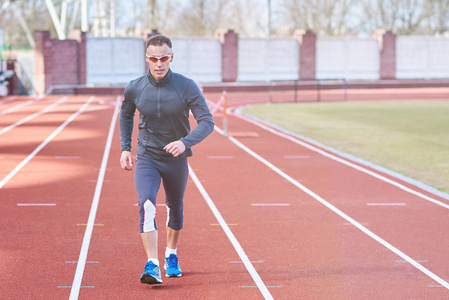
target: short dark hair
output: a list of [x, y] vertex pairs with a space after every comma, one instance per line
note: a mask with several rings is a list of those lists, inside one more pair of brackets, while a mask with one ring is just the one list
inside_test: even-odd
[[167, 37], [163, 35], [156, 35], [149, 37], [146, 41], [146, 48], [147, 50], [150, 45], [157, 46], [163, 46], [165, 43], [171, 49], [172, 49], [172, 45], [171, 40]]

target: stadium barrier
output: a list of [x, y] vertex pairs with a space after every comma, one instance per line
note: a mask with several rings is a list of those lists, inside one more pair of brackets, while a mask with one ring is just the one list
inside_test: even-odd
[[348, 85], [346, 79], [342, 78], [337, 79], [323, 79], [303, 80], [281, 81], [269, 81], [269, 102], [309, 102], [332, 101], [347, 101], [347, 93]]

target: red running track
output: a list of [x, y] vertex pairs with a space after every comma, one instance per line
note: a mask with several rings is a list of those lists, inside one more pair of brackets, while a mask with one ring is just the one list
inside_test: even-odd
[[[138, 279], [146, 261], [138, 232], [138, 216], [132, 173], [121, 170], [118, 162], [120, 153], [116, 97], [54, 96], [38, 99], [17, 97], [12, 101], [0, 101], [0, 174], [1, 228], [0, 261], [0, 299], [381, 299], [449, 299], [449, 264], [447, 231], [449, 227], [449, 201], [385, 174], [345, 159], [297, 139], [233, 115], [229, 117], [229, 130], [234, 136], [227, 139], [221, 135], [221, 116], [215, 116], [217, 130], [205, 141], [194, 148], [194, 155], [189, 161], [192, 171], [186, 194], [185, 223], [179, 247], [183, 278], [163, 278], [164, 284], [156, 286], [142, 285]], [[160, 232], [160, 254], [164, 253], [165, 233], [165, 212], [160, 211], [157, 216]], [[157, 202], [162, 205], [164, 197], [162, 189]], [[233, 99], [234, 103], [244, 104], [245, 100]]]

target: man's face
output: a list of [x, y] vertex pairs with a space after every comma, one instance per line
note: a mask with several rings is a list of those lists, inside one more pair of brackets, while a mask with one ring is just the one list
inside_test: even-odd
[[[173, 55], [168, 45], [164, 44], [165, 45], [159, 46], [150, 45], [146, 51], [146, 61], [149, 65], [149, 69], [151, 74], [155, 80], [160, 81], [165, 77], [169, 70], [169, 66], [173, 59]], [[155, 62], [155, 58], [160, 58]], [[169, 58], [165, 56], [170, 55]], [[166, 59], [165, 63], [163, 61]]]

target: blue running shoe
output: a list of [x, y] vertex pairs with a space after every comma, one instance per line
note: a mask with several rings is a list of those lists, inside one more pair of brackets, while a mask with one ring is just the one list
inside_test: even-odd
[[166, 258], [165, 259], [164, 269], [166, 270], [166, 277], [181, 277], [182, 275], [178, 260], [178, 258], [176, 254], [170, 254], [170, 256]]
[[152, 262], [148, 261], [146, 264], [144, 273], [140, 276], [140, 279], [141, 283], [152, 284], [158, 284], [162, 283], [160, 268]]

